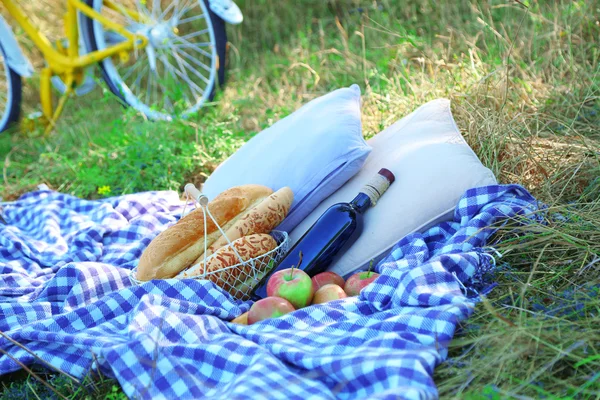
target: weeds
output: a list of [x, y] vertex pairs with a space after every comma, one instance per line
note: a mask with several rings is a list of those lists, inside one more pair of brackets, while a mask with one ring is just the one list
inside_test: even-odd
[[[110, 400], [126, 400], [127, 398], [120, 389], [118, 383], [101, 375], [88, 376], [79, 384], [65, 376], [60, 374], [49, 373], [45, 370], [34, 368], [37, 372], [32, 375], [27, 375], [20, 372], [15, 373], [4, 376], [0, 382], [0, 387], [2, 390], [0, 393], [0, 399], [5, 400], [26, 400], [33, 399], [56, 400], [60, 399], [77, 400], [99, 399]], [[49, 383], [50, 388], [46, 385], [43, 382]]]

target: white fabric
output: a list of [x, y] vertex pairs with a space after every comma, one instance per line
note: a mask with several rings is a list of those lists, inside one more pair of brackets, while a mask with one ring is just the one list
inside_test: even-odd
[[294, 244], [330, 205], [351, 201], [365, 184], [382, 168], [387, 168], [394, 173], [396, 180], [382, 196], [375, 207], [369, 208], [364, 215], [364, 229], [357, 241], [335, 261], [329, 269], [345, 277], [358, 269], [367, 268], [371, 258], [378, 262], [403, 236], [416, 231], [422, 231], [439, 222], [451, 219], [453, 211], [459, 199], [469, 188], [497, 183], [493, 173], [483, 165], [465, 141], [457, 128], [451, 113], [449, 99], [438, 99], [425, 104], [368, 141], [372, 150], [362, 169], [340, 189], [321, 203], [289, 236]]
[[276, 191], [285, 186], [290, 187], [294, 194], [294, 200], [288, 216], [276, 229], [289, 232], [320, 203], [360, 170], [371, 150], [363, 138], [362, 133], [360, 105], [360, 89], [356, 84], [350, 87], [339, 89], [311, 101], [290, 115], [280, 120], [251, 139], [213, 172], [203, 186], [202, 191], [212, 200], [217, 194], [231, 187], [243, 184], [262, 184]]

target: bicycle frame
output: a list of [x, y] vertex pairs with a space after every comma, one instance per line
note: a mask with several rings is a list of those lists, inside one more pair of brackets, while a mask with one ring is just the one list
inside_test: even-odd
[[[62, 110], [66, 97], [70, 95], [76, 82], [76, 75], [82, 69], [111, 56], [134, 49], [143, 49], [147, 43], [147, 37], [131, 33], [123, 26], [108, 19], [80, 0], [67, 0], [67, 12], [65, 18], [65, 27], [68, 45], [66, 56], [53, 46], [46, 36], [34, 27], [18, 4], [13, 0], [0, 0], [9, 13], [22, 28], [42, 53], [49, 66], [41, 72], [41, 83], [40, 94], [43, 112], [52, 125]], [[97, 50], [83, 55], [79, 55], [79, 34], [77, 16], [79, 12], [122, 35], [126, 40], [101, 50]], [[62, 73], [67, 88], [67, 92], [60, 101], [56, 110], [52, 112], [52, 102], [50, 77]], [[116, 4], [111, 0], [104, 0], [104, 5], [119, 12], [124, 12], [135, 21], [144, 22], [145, 16]]]

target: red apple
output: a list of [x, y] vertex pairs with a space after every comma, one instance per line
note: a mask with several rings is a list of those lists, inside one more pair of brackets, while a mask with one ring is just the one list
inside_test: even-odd
[[326, 284], [317, 290], [314, 295], [312, 304], [319, 304], [334, 300], [340, 299], [348, 297], [344, 290], [339, 285], [333, 284]]
[[379, 275], [379, 274], [372, 271], [365, 272], [358, 272], [349, 277], [346, 281], [344, 287], [344, 291], [350, 296], [357, 296], [363, 288], [367, 286], [375, 280]]
[[248, 313], [247, 320], [248, 325], [256, 322], [271, 318], [276, 318], [295, 310], [291, 303], [284, 299], [279, 297], [267, 297], [255, 302], [251, 307]]
[[286, 299], [297, 309], [302, 308], [310, 304], [314, 293], [313, 286], [310, 276], [302, 270], [295, 268], [287, 268], [273, 273], [267, 284], [267, 295], [279, 297]]
[[333, 272], [327, 271], [318, 274], [312, 277], [313, 289], [315, 291], [324, 286], [328, 284], [335, 284], [341, 287], [343, 287], [345, 283], [344, 279], [340, 276]]

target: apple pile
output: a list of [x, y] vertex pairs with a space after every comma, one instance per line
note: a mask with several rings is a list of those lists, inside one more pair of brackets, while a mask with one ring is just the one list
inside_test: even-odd
[[349, 277], [346, 281], [339, 275], [329, 271], [320, 273], [311, 278], [305, 271], [292, 267], [275, 272], [269, 279], [267, 283], [267, 297], [257, 301], [253, 304], [248, 312], [232, 321], [241, 324], [250, 324], [270, 318], [275, 318], [304, 307], [315, 304], [320, 304], [352, 296], [357, 296], [362, 289], [374, 281], [380, 275], [370, 270], [365, 272], [358, 272]]

